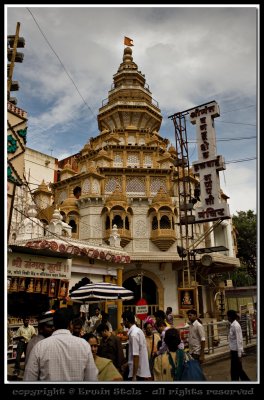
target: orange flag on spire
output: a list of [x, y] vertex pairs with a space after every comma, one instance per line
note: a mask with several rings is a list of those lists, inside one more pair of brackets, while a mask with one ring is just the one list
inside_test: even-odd
[[125, 36], [124, 39], [124, 45], [129, 46], [134, 46], [133, 41], [133, 40]]

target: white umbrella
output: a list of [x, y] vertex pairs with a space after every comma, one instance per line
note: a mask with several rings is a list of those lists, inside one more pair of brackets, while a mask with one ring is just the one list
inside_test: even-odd
[[69, 295], [72, 300], [82, 300], [86, 302], [92, 302], [99, 301], [97, 302], [108, 300], [130, 300], [134, 298], [134, 293], [130, 290], [118, 285], [110, 283], [103, 282], [101, 283], [93, 283], [84, 285], [73, 291]]

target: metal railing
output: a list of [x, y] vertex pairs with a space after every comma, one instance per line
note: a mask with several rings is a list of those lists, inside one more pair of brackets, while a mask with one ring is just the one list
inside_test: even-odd
[[[230, 323], [226, 320], [221, 321], [203, 322], [203, 326], [205, 330], [206, 343], [205, 346], [205, 354], [214, 354], [215, 352], [228, 351], [229, 348], [228, 337]], [[256, 323], [255, 317], [253, 318], [249, 318], [243, 323], [242, 327], [243, 341], [244, 347], [249, 344], [253, 344], [256, 343], [257, 336]], [[181, 337], [184, 342], [186, 350], [188, 348], [188, 344], [189, 328], [185, 320], [182, 319], [183, 324], [185, 322], [185, 326], [177, 326], [177, 323], [174, 319], [174, 325], [180, 332]], [[155, 311], [159, 309], [159, 304], [153, 304], [148, 306], [148, 315], [153, 316]], [[136, 305], [124, 305], [122, 310], [129, 310], [136, 314]], [[182, 322], [179, 319], [178, 322]]]
[[[213, 354], [217, 350], [222, 348], [228, 349], [228, 338], [229, 326], [230, 326], [228, 321], [222, 320], [224, 321], [204, 323], [203, 324], [205, 331], [206, 342], [205, 347], [205, 354]], [[242, 330], [243, 336], [244, 345], [251, 343], [256, 339], [256, 334], [254, 331], [251, 318], [246, 321], [246, 330]], [[177, 328], [180, 332], [182, 340], [183, 340], [186, 348], [188, 348], [188, 343], [189, 329], [187, 325], [183, 327], [179, 327]]]

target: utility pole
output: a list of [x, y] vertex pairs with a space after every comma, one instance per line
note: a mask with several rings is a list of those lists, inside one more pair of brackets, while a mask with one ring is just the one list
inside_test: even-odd
[[[7, 94], [7, 100], [9, 101], [11, 100], [10, 96], [10, 92], [19, 90], [19, 85], [17, 81], [12, 81], [15, 62], [19, 62], [21, 63], [23, 62], [24, 54], [19, 52], [17, 52], [17, 48], [20, 48], [25, 47], [25, 41], [23, 37], [19, 37], [20, 23], [21, 22], [17, 22], [16, 31], [15, 35], [9, 35], [8, 38], [8, 61], [10, 61], [10, 64], [8, 66], [8, 71]], [[16, 105], [16, 99], [13, 99], [13, 101]]]

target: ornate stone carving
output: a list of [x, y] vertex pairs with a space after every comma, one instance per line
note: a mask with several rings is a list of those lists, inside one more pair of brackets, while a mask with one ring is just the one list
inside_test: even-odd
[[148, 237], [148, 232], [145, 220], [136, 218], [135, 225], [134, 233], [135, 237]]

